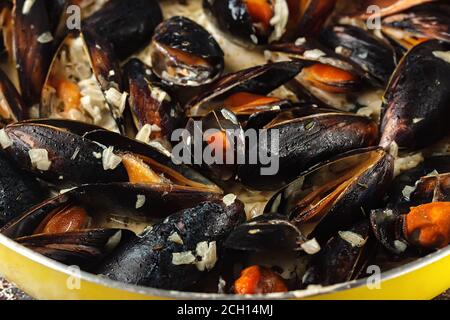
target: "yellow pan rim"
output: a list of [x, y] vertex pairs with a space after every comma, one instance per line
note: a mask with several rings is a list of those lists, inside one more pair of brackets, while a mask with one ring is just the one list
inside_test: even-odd
[[[0, 246], [4, 246], [17, 254], [42, 266], [63, 274], [69, 277], [74, 277], [87, 282], [111, 289], [118, 290], [150, 298], [152, 297], [161, 299], [216, 300], [243, 300], [260, 299], [264, 300], [283, 299], [313, 299], [337, 293], [344, 293], [349, 290], [356, 289], [364, 287], [367, 283], [367, 279], [362, 279], [332, 286], [324, 287], [319, 287], [306, 290], [294, 291], [288, 293], [263, 295], [242, 296], [219, 294], [209, 294], [182, 292], [157, 289], [150, 288], [126, 284], [101, 277], [85, 272], [77, 272], [67, 266], [39, 254], [31, 250], [0, 234]], [[383, 283], [405, 275], [410, 274], [439, 261], [450, 258], [450, 246], [425, 257], [383, 273], [380, 280]]]

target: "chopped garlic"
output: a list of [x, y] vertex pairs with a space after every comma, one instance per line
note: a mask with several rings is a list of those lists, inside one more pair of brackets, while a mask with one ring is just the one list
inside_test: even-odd
[[135, 207], [136, 209], [140, 209], [141, 208], [145, 205], [146, 199], [145, 195], [137, 195], [137, 199]]
[[172, 233], [168, 238], [168, 240], [174, 243], [181, 245], [185, 244], [184, 243], [182, 239], [178, 233], [176, 232]]
[[303, 37], [299, 38], [295, 41], [295, 45], [297, 46], [300, 46], [306, 43], [306, 39]]
[[360, 235], [356, 233], [349, 231], [339, 231], [338, 233], [341, 238], [350, 244], [351, 244], [352, 247], [358, 247], [360, 248], [364, 246], [366, 242], [366, 239], [365, 239]]
[[402, 191], [402, 193], [404, 197], [408, 202], [410, 199], [411, 194], [416, 190], [416, 186], [412, 187], [413, 186], [405, 186], [405, 187]]
[[188, 252], [172, 253], [172, 264], [177, 265], [187, 265], [192, 264], [196, 261], [196, 257], [193, 255], [191, 251], [186, 251]]
[[155, 86], [149, 89], [151, 89], [151, 97], [160, 103], [161, 103], [164, 101], [169, 101], [171, 100], [169, 95], [166, 92], [159, 88]]
[[316, 253], [320, 252], [321, 248], [319, 244], [316, 239], [312, 239], [312, 240], [306, 242], [301, 245], [301, 247], [307, 254], [311, 255], [318, 254]]
[[396, 250], [397, 250], [401, 253], [405, 252], [408, 246], [407, 244], [402, 241], [396, 240], [395, 242], [394, 240], [394, 245]]
[[44, 32], [46, 33], [42, 33], [37, 39], [38, 42], [43, 44], [52, 42], [54, 39], [51, 33], [52, 32]]
[[105, 171], [108, 170], [113, 170], [117, 168], [120, 164], [122, 162], [122, 158], [114, 154], [114, 149], [113, 147], [109, 147], [103, 151], [102, 156], [103, 167]]
[[124, 111], [126, 104], [128, 95], [127, 91], [122, 93], [116, 89], [112, 87], [106, 91], [105, 94], [106, 100], [117, 109], [115, 111], [117, 115], [122, 115]]
[[304, 52], [303, 56], [308, 59], [313, 59], [313, 60], [326, 56], [326, 54], [322, 51], [318, 49], [314, 49], [312, 50], [308, 50]]
[[29, 152], [28, 151], [32, 166], [39, 170], [44, 171], [48, 171], [51, 165], [51, 162], [48, 157], [48, 151], [44, 149], [32, 149]]
[[209, 271], [214, 268], [215, 265], [217, 261], [217, 251], [216, 242], [211, 242], [209, 243], [205, 241], [206, 242], [201, 242], [197, 244], [196, 251], [197, 255], [202, 259], [196, 263], [196, 266], [199, 271], [203, 271], [207, 270]]
[[29, 14], [29, 13], [35, 2], [35, 0], [25, 0], [25, 1], [22, 8], [22, 14], [25, 15]]
[[13, 144], [12, 140], [9, 137], [5, 130], [6, 129], [1, 129], [0, 132], [0, 144], [4, 150], [12, 146]]
[[229, 194], [225, 196], [224, 195], [223, 200], [224, 204], [228, 207], [229, 206], [235, 203], [235, 202], [237, 198], [237, 196], [233, 194]]
[[102, 153], [94, 152], [93, 151], [93, 156], [98, 159], [101, 159], [102, 157]]
[[288, 23], [289, 13], [289, 9], [286, 0], [276, 0], [274, 7], [274, 15], [270, 21], [270, 25], [274, 26], [274, 30], [269, 38], [269, 42], [277, 41], [281, 38], [286, 31], [286, 27]]
[[150, 137], [152, 133], [152, 126], [148, 124], [145, 124], [139, 131], [136, 136], [136, 140], [140, 141], [147, 144], [148, 143], [150, 142]]
[[448, 63], [450, 63], [450, 51], [434, 51], [433, 54], [434, 56], [443, 60]]

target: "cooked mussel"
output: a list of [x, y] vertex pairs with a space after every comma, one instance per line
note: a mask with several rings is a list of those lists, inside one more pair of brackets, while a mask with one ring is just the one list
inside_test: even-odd
[[406, 11], [386, 17], [382, 20], [382, 31], [384, 35], [398, 44], [407, 50], [418, 44], [428, 40], [434, 39], [450, 42], [450, 6], [447, 4], [433, 3], [427, 5], [416, 7]]
[[126, 104], [127, 93], [122, 92], [121, 71], [115, 56], [109, 43], [102, 40], [92, 32], [84, 31], [69, 34], [65, 39], [57, 52], [49, 71], [42, 93], [40, 115], [46, 118], [59, 118], [75, 120], [91, 123], [116, 132], [123, 131], [123, 114]]
[[[135, 183], [178, 185], [189, 186], [214, 192], [222, 192], [218, 187], [189, 167], [182, 165], [175, 165], [170, 158], [170, 154], [164, 153], [150, 146], [109, 131], [101, 130], [87, 133], [82, 137], [69, 129], [75, 125], [71, 122], [64, 126], [58, 127], [47, 124], [29, 121], [8, 126], [5, 130], [5, 134], [11, 142], [11, 146], [5, 150], [9, 157], [24, 169], [49, 182], [59, 185], [75, 186], [88, 183], [128, 182]], [[59, 125], [64, 125], [65, 121], [59, 121]], [[83, 131], [90, 129], [86, 127]]]
[[212, 85], [190, 101], [185, 106], [187, 116], [196, 118], [205, 116], [215, 109], [226, 108], [237, 114], [248, 114], [276, 109], [287, 102], [275, 97], [267, 97], [267, 95], [293, 78], [298, 74], [307, 63], [300, 61], [286, 62], [271, 63], [242, 70], [238, 72], [226, 75], [219, 79]]
[[301, 73], [295, 78], [307, 89], [311, 87], [331, 93], [346, 93], [358, 91], [361, 87], [361, 75], [364, 73], [360, 70], [346, 58], [335, 53], [312, 39], [300, 38], [294, 43], [290, 43], [274, 44], [269, 47], [272, 61], [287, 60], [303, 60], [310, 61], [311, 65], [303, 69]]
[[328, 241], [319, 253], [313, 257], [302, 280], [304, 286], [315, 285], [320, 285], [324, 286], [347, 282], [358, 278], [365, 274], [365, 268], [368, 264], [370, 260], [370, 255], [374, 253], [372, 244], [370, 227], [368, 221], [364, 221], [357, 224], [346, 231], [340, 231]]
[[183, 290], [194, 284], [202, 278], [205, 273], [213, 269], [221, 255], [223, 241], [231, 231], [245, 220], [243, 203], [237, 202], [227, 205], [223, 202], [204, 202], [193, 208], [181, 211], [172, 215], [162, 223], [156, 225], [150, 230], [143, 233], [140, 237], [130, 241], [120, 248], [97, 269], [97, 273], [102, 274], [112, 279], [132, 284], [172, 290]]
[[161, 23], [163, 19], [161, 10], [157, 1], [153, 0], [135, 0], [131, 2], [127, 2], [119, 0], [109, 0], [102, 8], [91, 15], [83, 21], [83, 28], [93, 30], [106, 39], [113, 45], [115, 52], [119, 59], [123, 60], [144, 47], [151, 41], [155, 28]]
[[448, 218], [448, 201], [450, 201], [450, 163], [447, 156], [440, 156], [427, 159], [416, 168], [406, 171], [395, 179], [390, 192], [387, 208], [372, 211], [371, 216], [372, 227], [377, 238], [388, 250], [396, 254], [403, 254], [408, 248], [435, 249], [448, 245], [450, 222]]
[[336, 25], [325, 28], [322, 32], [320, 38], [321, 43], [325, 45], [332, 50], [341, 55], [348, 58], [355, 63], [359, 65], [364, 72], [366, 77], [375, 85], [384, 88], [395, 68], [394, 52], [393, 49], [363, 29], [354, 26], [346, 25]]
[[[275, 174], [265, 173], [267, 164], [257, 163], [246, 161], [246, 164], [240, 165], [238, 169], [238, 176], [243, 183], [257, 190], [277, 190], [297, 178], [302, 172], [315, 165], [345, 152], [360, 148], [374, 146], [378, 140], [378, 131], [377, 124], [366, 117], [329, 110], [313, 110], [310, 115], [302, 107], [285, 110], [272, 119], [265, 119], [266, 123], [260, 120], [258, 129], [267, 131], [266, 137], [260, 138], [258, 143], [247, 145], [246, 154], [248, 159], [263, 152], [269, 159], [276, 158], [279, 164], [279, 169]], [[249, 123], [257, 123], [257, 120], [250, 120]], [[259, 117], [263, 118], [264, 114]]]
[[256, 294], [263, 294], [276, 293], [287, 292], [288, 290], [284, 280], [278, 274], [266, 267], [260, 266], [250, 266], [242, 271], [239, 278], [235, 281], [233, 287], [234, 293], [243, 295]]
[[155, 32], [150, 49], [150, 53], [153, 70], [158, 77], [167, 83], [182, 86], [194, 87], [204, 85], [212, 82], [220, 76], [224, 68], [224, 54], [218, 43], [204, 28], [188, 18], [177, 16], [165, 21], [158, 26]]
[[20, 87], [20, 91], [25, 102], [29, 106], [39, 103], [41, 93], [54, 51], [53, 36], [51, 33], [51, 26], [48, 15], [45, 1], [37, 1], [33, 2], [22, 0], [15, 0], [11, 17], [12, 27], [11, 29], [14, 49], [14, 62], [17, 69]]
[[203, 0], [203, 7], [210, 13], [220, 28], [230, 33], [240, 40], [257, 45], [262, 45], [280, 40], [287, 41], [292, 41], [302, 35], [316, 35], [333, 10], [336, 2], [335, 0], [330, 1], [314, 0], [310, 1], [278, 0]]
[[437, 41], [428, 41], [413, 48], [401, 61], [391, 79], [383, 100], [383, 109], [381, 130], [382, 134], [380, 145], [385, 148], [389, 148], [394, 142], [402, 149], [416, 149], [430, 145], [445, 135], [448, 131], [446, 120], [450, 115], [450, 111], [448, 107], [450, 103], [450, 79], [448, 75], [450, 71], [450, 60], [448, 56], [450, 49], [450, 44]]
[[168, 92], [164, 85], [156, 80], [153, 75], [151, 69], [138, 59], [131, 59], [124, 67], [124, 74], [127, 84], [129, 94], [128, 101], [134, 124], [138, 132], [138, 139], [145, 142], [156, 140], [168, 142], [181, 117], [180, 106]]
[[337, 159], [312, 169], [274, 195], [267, 205], [265, 211], [277, 213], [286, 216], [308, 239], [316, 238], [321, 241], [327, 240], [339, 230], [352, 227], [356, 222], [364, 218], [366, 213], [377, 205], [384, 196], [391, 182], [393, 175], [393, 158], [381, 149], [371, 149], [352, 152]]
[[[186, 127], [189, 133], [190, 137], [182, 137], [186, 148], [189, 152], [192, 163], [199, 165], [208, 172], [210, 176], [216, 179], [227, 181], [235, 177], [236, 173], [239, 154], [243, 156], [244, 152], [245, 139], [243, 130], [236, 116], [230, 111], [226, 109], [221, 109], [212, 112], [205, 117], [197, 121], [190, 119]], [[203, 148], [201, 154], [197, 150], [200, 144]], [[180, 160], [186, 156], [180, 154]]]

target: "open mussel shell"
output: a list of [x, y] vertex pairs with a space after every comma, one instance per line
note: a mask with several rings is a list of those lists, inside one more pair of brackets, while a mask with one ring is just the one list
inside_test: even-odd
[[395, 57], [393, 49], [378, 39], [373, 36], [365, 30], [354, 26], [346, 25], [336, 25], [325, 28], [322, 32], [320, 39], [321, 43], [325, 45], [332, 50], [349, 59], [358, 65], [364, 70], [366, 77], [376, 86], [384, 88], [395, 68]]
[[52, 30], [48, 15], [45, 1], [35, 1], [31, 7], [29, 1], [23, 0], [15, 0], [12, 15], [12, 33], [14, 48], [14, 57], [17, 68], [20, 86], [20, 91], [25, 102], [29, 106], [38, 103], [54, 51], [53, 37], [51, 33]]
[[294, 82], [298, 82], [298, 86], [290, 85], [293, 87], [301, 86], [305, 90], [310, 91], [314, 96], [314, 90], [312, 88], [334, 94], [355, 92], [360, 90], [363, 84], [362, 80], [365, 74], [363, 70], [356, 64], [346, 57], [338, 54], [310, 38], [301, 38], [294, 43], [284, 43], [274, 44], [269, 46], [272, 61], [300, 60], [310, 62], [296, 78]]
[[[112, 132], [100, 130], [88, 133], [84, 137], [97, 143], [107, 146], [114, 146], [115, 153], [122, 157], [126, 161], [122, 160], [122, 164], [126, 169], [130, 181], [137, 183], [156, 183], [174, 185], [188, 186], [209, 192], [222, 194], [222, 190], [218, 186], [189, 166], [183, 163], [174, 163], [171, 153], [162, 147], [159, 149]], [[147, 165], [155, 174], [151, 173], [151, 178], [147, 179], [144, 174], [148, 170]]]
[[[201, 164], [201, 168], [209, 173], [212, 178], [224, 181], [227, 181], [235, 177], [236, 173], [239, 154], [244, 156], [245, 150], [245, 137], [241, 126], [236, 116], [230, 111], [226, 109], [221, 109], [212, 112], [205, 117], [198, 120], [190, 119], [186, 127], [191, 137], [183, 140], [192, 159], [192, 163]], [[196, 150], [200, 145], [203, 147], [201, 154]]]
[[409, 170], [403, 173], [394, 179], [391, 189], [389, 192], [388, 207], [394, 209], [400, 213], [405, 214], [413, 207], [426, 203], [437, 201], [450, 201], [450, 156], [435, 156], [427, 159], [417, 167]]
[[155, 79], [150, 68], [138, 59], [131, 59], [124, 67], [124, 75], [129, 94], [128, 101], [133, 121], [138, 132], [146, 125], [151, 126], [151, 130], [148, 137], [143, 137], [143, 139], [154, 140], [161, 140], [170, 141], [171, 134], [176, 127], [181, 118], [181, 113], [180, 106], [168, 92], [164, 85]]
[[0, 155], [0, 228], [10, 221], [18, 216], [28, 209], [44, 200], [44, 199], [47, 194], [46, 190], [32, 177], [25, 172], [20, 170], [19, 168], [8, 160], [2, 152]]
[[221, 256], [222, 245], [224, 240], [232, 230], [245, 221], [244, 205], [237, 201], [235, 203], [227, 205], [222, 202], [204, 202], [190, 209], [183, 210], [172, 215], [162, 223], [155, 225], [152, 229], [145, 232], [138, 238], [128, 242], [102, 263], [96, 272], [115, 280], [137, 285], [142, 285], [155, 288], [175, 290], [183, 290], [193, 285], [206, 275], [208, 271], [212, 270]]
[[41, 117], [77, 120], [100, 126], [106, 129], [118, 132], [123, 132], [123, 112], [126, 105], [126, 94], [121, 92], [122, 79], [120, 67], [109, 43], [104, 41], [91, 31], [85, 31], [72, 33], [67, 36], [56, 53], [51, 66], [42, 92], [40, 113]]
[[366, 213], [371, 209], [377, 206], [385, 194], [393, 178], [393, 158], [381, 149], [371, 149], [353, 151], [343, 155], [339, 158], [312, 169], [274, 195], [265, 208], [265, 212], [274, 212], [286, 216], [309, 238], [316, 238], [320, 240], [326, 240], [340, 229], [349, 228], [356, 222], [364, 218]]
[[262, 1], [246, 0], [203, 0], [203, 7], [211, 16], [220, 29], [229, 33], [238, 40], [248, 44], [259, 45], [263, 45], [281, 40], [284, 41], [292, 41], [302, 35], [314, 35], [318, 33], [325, 22], [333, 11], [336, 1], [326, 1], [314, 0], [306, 2], [301, 2], [293, 0]]
[[247, 252], [296, 251], [300, 250], [301, 243], [305, 242], [305, 238], [297, 227], [293, 224], [284, 216], [273, 214], [265, 214], [239, 226], [229, 235], [224, 244], [225, 247], [230, 249]]
[[195, 22], [185, 17], [177, 16], [169, 19], [160, 24], [155, 32], [150, 49], [150, 52], [153, 70], [158, 77], [167, 83], [182, 86], [194, 87], [204, 85], [210, 83], [219, 77], [223, 71], [224, 67], [224, 54], [219, 45], [209, 32]]
[[386, 17], [382, 21], [382, 29], [383, 35], [393, 42], [407, 50], [420, 43], [432, 39], [450, 42], [450, 4], [436, 2], [413, 8], [407, 11]]
[[267, 95], [292, 79], [300, 72], [305, 65], [303, 61], [297, 61], [293, 62], [285, 62], [271, 63], [246, 69], [235, 73], [226, 75], [219, 79], [200, 94], [185, 105], [187, 117], [201, 117], [206, 115], [216, 109], [224, 107], [224, 101], [234, 95], [244, 93], [258, 95]]
[[134, 233], [128, 230], [116, 229], [96, 229], [92, 230], [83, 230], [71, 232], [51, 234], [39, 234], [15, 239], [16, 242], [36, 252], [54, 260], [70, 266], [76, 266], [83, 270], [90, 270], [96, 266], [100, 261], [122, 244], [135, 237]]
[[[127, 181], [127, 175], [125, 169], [120, 166], [113, 170], [105, 170], [102, 161], [102, 154], [105, 148], [96, 143], [64, 129], [48, 125], [26, 122], [11, 125], [5, 128], [6, 134], [11, 141], [12, 145], [5, 150], [6, 154], [23, 169], [51, 183], [72, 186], [88, 183], [111, 182]], [[37, 150], [43, 155], [33, 160], [31, 154]]]
[[370, 256], [373, 255], [374, 243], [371, 238], [371, 230], [368, 222], [364, 221], [356, 224], [346, 231], [340, 231], [330, 239], [318, 254], [314, 256], [308, 266], [302, 282], [304, 286], [315, 285], [320, 285], [324, 286], [342, 283], [357, 279], [365, 274], [365, 268], [368, 264], [370, 260]]
[[[267, 139], [260, 138], [258, 143], [248, 145], [246, 153], [250, 160], [253, 155], [257, 155], [262, 152], [270, 159], [274, 160], [271, 165], [277, 165], [277, 171], [272, 174], [268, 165], [260, 163], [254, 164], [249, 162], [238, 167], [238, 177], [246, 185], [257, 190], [276, 190], [291, 182], [303, 172], [309, 168], [324, 161], [351, 150], [368, 147], [376, 145], [378, 138], [378, 125], [367, 117], [333, 111], [316, 110], [317, 114], [303, 114], [302, 108], [294, 108], [281, 112], [269, 122], [257, 128], [267, 130]], [[250, 122], [256, 123], [255, 119]], [[264, 114], [260, 116], [262, 120]]]
[[450, 102], [450, 79], [448, 75], [450, 71], [450, 62], [448, 55], [450, 44], [437, 41], [428, 41], [413, 48], [401, 61], [391, 79], [384, 97], [381, 131], [382, 135], [380, 145], [385, 148], [389, 148], [394, 141], [402, 149], [415, 150], [430, 145], [444, 136], [448, 131], [446, 120], [450, 115], [450, 110], [448, 106]]
[[155, 29], [163, 20], [161, 9], [157, 1], [153, 0], [136, 0], [132, 2], [127, 2], [119, 0], [109, 0], [102, 8], [91, 15], [83, 21], [83, 28], [91, 29], [112, 43], [115, 52], [119, 59], [124, 60], [134, 53], [143, 48], [150, 42]]
[[27, 110], [21, 96], [17, 91], [14, 85], [2, 70], [0, 70], [0, 123], [4, 125], [15, 122], [23, 120], [26, 116]]

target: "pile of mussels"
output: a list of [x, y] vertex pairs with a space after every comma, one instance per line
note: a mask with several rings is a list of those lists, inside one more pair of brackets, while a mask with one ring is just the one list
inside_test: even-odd
[[[0, 232], [28, 248], [57, 261], [125, 283], [172, 290], [250, 294], [281, 292], [340, 283], [367, 276], [366, 267], [372, 263], [387, 266], [421, 257], [450, 244], [450, 155], [423, 151], [448, 136], [450, 112], [450, 3], [430, 0], [361, 1], [348, 7], [337, 0], [190, 0], [172, 4], [182, 7], [196, 5], [215, 35], [185, 15], [165, 17], [163, 9], [168, 1], [142, 0], [127, 1], [1, 0], [0, 79]], [[228, 129], [262, 129], [279, 134], [279, 172], [272, 176], [263, 176], [260, 164], [194, 165], [176, 164], [171, 160], [172, 136], [174, 129], [191, 128], [193, 120], [202, 122], [204, 127], [219, 132], [203, 142], [215, 148], [233, 148], [224, 132]], [[218, 35], [245, 49], [264, 55], [266, 63], [242, 70], [230, 70]], [[251, 193], [269, 194], [260, 213], [246, 215], [244, 203], [231, 192], [237, 185]], [[383, 92], [381, 114], [364, 115], [359, 98], [367, 92]], [[405, 168], [399, 168], [404, 155], [421, 158]], [[246, 154], [255, 153], [258, 145], [246, 145]], [[369, 5], [380, 5], [375, 13], [366, 13]], [[77, 29], [77, 10], [81, 8], [80, 25]], [[147, 227], [136, 231], [135, 221]], [[369, 28], [372, 21], [378, 21], [378, 28]]]

